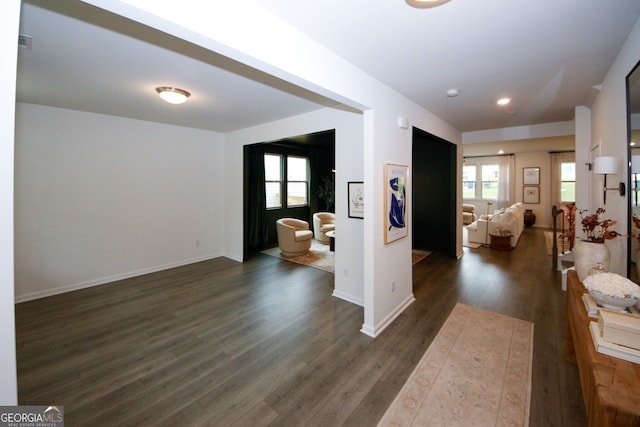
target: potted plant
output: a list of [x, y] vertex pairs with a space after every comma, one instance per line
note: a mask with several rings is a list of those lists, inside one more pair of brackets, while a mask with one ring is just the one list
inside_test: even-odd
[[576, 271], [581, 282], [589, 275], [589, 271], [599, 263], [605, 270], [608, 269], [610, 259], [610, 253], [604, 242], [620, 236], [619, 232], [610, 229], [617, 224], [616, 220], [602, 218], [605, 212], [605, 208], [598, 208], [595, 213], [588, 214], [586, 210], [578, 210], [581, 220], [582, 230], [586, 235], [586, 239], [576, 240], [574, 250]]
[[621, 235], [616, 231], [609, 228], [617, 224], [617, 220], [605, 219], [600, 218], [605, 213], [605, 208], [598, 208], [595, 213], [585, 216], [586, 210], [580, 210], [581, 222], [583, 231], [586, 233], [587, 241], [595, 243], [604, 243], [604, 241], [613, 239]]
[[335, 181], [334, 174], [332, 173], [329, 175], [324, 177], [320, 186], [318, 190], [318, 197], [326, 203], [327, 211], [332, 212], [334, 203], [335, 195]]

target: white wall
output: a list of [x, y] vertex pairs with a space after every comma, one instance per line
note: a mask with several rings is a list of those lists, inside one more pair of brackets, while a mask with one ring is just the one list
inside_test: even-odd
[[[310, 38], [251, 2], [204, 2], [196, 0], [186, 0], [180, 3], [143, 0], [127, 0], [126, 4], [103, 0], [85, 0], [85, 1], [174, 35], [286, 80], [364, 112], [363, 133], [363, 174], [365, 185], [365, 198], [364, 241], [353, 243], [364, 248], [364, 296], [365, 314], [363, 332], [376, 336], [413, 300], [411, 266], [411, 243], [409, 237], [391, 245], [383, 245], [384, 215], [382, 185], [384, 163], [411, 164], [411, 131], [397, 127], [397, 116], [407, 117], [410, 124], [456, 144], [460, 144], [460, 132], [347, 62]], [[228, 165], [238, 164], [233, 155], [227, 153]], [[391, 292], [391, 280], [396, 282], [395, 292]], [[236, 249], [229, 245], [228, 251], [237, 253]], [[232, 203], [242, 206], [235, 199]], [[240, 234], [234, 239], [243, 239]], [[462, 239], [458, 235], [459, 247]]]
[[[591, 126], [592, 146], [599, 145], [601, 156], [615, 156], [622, 160], [619, 166], [621, 172], [616, 176], [608, 176], [607, 187], [616, 187], [619, 182], [628, 182], [627, 169], [622, 161], [627, 155], [627, 121], [626, 98], [626, 77], [640, 59], [640, 18], [632, 30], [618, 56], [609, 70], [602, 84], [602, 88], [591, 109]], [[607, 196], [606, 212], [608, 217], [618, 220], [617, 230], [626, 233], [628, 223], [627, 212], [627, 201], [630, 196], [628, 191], [625, 197], [621, 197], [614, 191], [608, 191]], [[611, 258], [610, 271], [626, 276], [626, 239], [620, 238], [607, 242], [611, 252]], [[591, 175], [592, 192], [591, 209], [602, 206], [602, 176]]]
[[16, 300], [21, 301], [94, 285], [222, 255], [224, 250], [224, 154], [223, 136], [212, 132], [142, 121], [28, 104], [18, 104], [16, 112], [15, 218], [15, 280]]
[[516, 179], [515, 187], [516, 201], [523, 202], [523, 168], [530, 167], [540, 167], [540, 184], [539, 188], [540, 196], [540, 203], [536, 204], [529, 204], [523, 203], [524, 209], [530, 209], [536, 214], [536, 221], [535, 226], [539, 227], [548, 228], [552, 227], [551, 217], [550, 190], [550, 156], [548, 152], [532, 152], [528, 153], [522, 153], [516, 154], [515, 161], [515, 167], [516, 171], [515, 175]]
[[16, 373], [14, 295], [14, 231], [13, 227], [14, 209], [13, 195], [14, 191], [14, 127], [17, 59], [17, 45], [16, 40], [19, 26], [20, 0], [10, 0], [0, 2], [0, 55], [3, 59], [0, 68], [0, 231], [0, 396], [0, 405], [17, 405], [17, 378]]

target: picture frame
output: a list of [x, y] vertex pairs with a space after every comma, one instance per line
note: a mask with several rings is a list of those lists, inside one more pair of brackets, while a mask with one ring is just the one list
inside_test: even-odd
[[388, 244], [405, 237], [408, 236], [408, 200], [409, 167], [405, 165], [391, 164], [385, 164], [384, 175], [384, 214], [385, 216], [384, 243]]
[[523, 186], [523, 203], [532, 204], [540, 204], [540, 186]]
[[348, 182], [348, 218], [355, 218], [364, 219], [364, 182]]
[[523, 170], [523, 185], [540, 185], [540, 167], [524, 167]]

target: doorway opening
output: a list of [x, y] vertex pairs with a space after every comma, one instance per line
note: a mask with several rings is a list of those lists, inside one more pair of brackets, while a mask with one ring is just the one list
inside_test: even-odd
[[412, 218], [413, 224], [412, 231], [412, 248], [417, 249], [435, 251], [441, 251], [452, 257], [456, 257], [456, 194], [457, 146], [443, 139], [413, 127], [412, 158]]

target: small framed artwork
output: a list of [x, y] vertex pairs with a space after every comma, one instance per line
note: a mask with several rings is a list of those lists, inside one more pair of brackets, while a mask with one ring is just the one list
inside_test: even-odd
[[363, 182], [348, 182], [348, 217], [353, 218], [364, 218], [364, 186]]
[[523, 170], [523, 185], [540, 185], [540, 167], [524, 167]]
[[540, 204], [540, 186], [523, 186], [523, 203], [534, 204]]
[[404, 165], [386, 164], [384, 176], [385, 208], [385, 219], [384, 242], [387, 244], [407, 236], [408, 235], [407, 212], [407, 201], [408, 196], [407, 191], [409, 167]]

